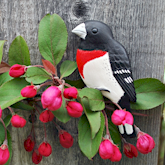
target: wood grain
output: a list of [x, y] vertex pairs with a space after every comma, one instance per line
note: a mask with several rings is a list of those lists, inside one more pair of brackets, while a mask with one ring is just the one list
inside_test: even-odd
[[[8, 61], [8, 55], [9, 46], [14, 38], [18, 35], [22, 35], [24, 37], [28, 44], [31, 56], [32, 64], [37, 64], [41, 63], [41, 56], [38, 49], [37, 37], [38, 25], [43, 16], [48, 13], [52, 14], [55, 13], [59, 14], [64, 20], [67, 26], [69, 36], [67, 50], [64, 56], [63, 60], [69, 59], [71, 60], [75, 59], [75, 54], [78, 43], [78, 38], [70, 32], [75, 26], [84, 21], [94, 19], [102, 21], [108, 24], [112, 29], [115, 39], [122, 43], [128, 52], [132, 67], [134, 79], [137, 79], [147, 77], [157, 78], [162, 80], [164, 67], [165, 47], [165, 32], [164, 28], [165, 22], [165, 0], [135, 0], [82, 0], [11, 0], [0, 0], [0, 39], [6, 39], [3, 61]], [[82, 165], [86, 164], [90, 165], [111, 164], [128, 165], [151, 164], [156, 165], [158, 160], [158, 152], [161, 112], [161, 106], [149, 111], [140, 111], [140, 113], [144, 113], [150, 115], [147, 117], [143, 117], [135, 116], [135, 122], [143, 131], [149, 133], [154, 139], [156, 143], [155, 149], [150, 153], [146, 155], [139, 154], [138, 158], [128, 159], [123, 155], [122, 161], [118, 163], [113, 163], [109, 161], [102, 160], [98, 155], [94, 157], [93, 161], [88, 160], [80, 151], [77, 142], [77, 126], [78, 120], [73, 119], [66, 124], [58, 123], [74, 136], [75, 141], [73, 147], [69, 149], [65, 149], [60, 146], [57, 132], [53, 124], [47, 124], [48, 140], [53, 147], [53, 152], [51, 156], [42, 160], [41, 165]], [[26, 153], [23, 147], [23, 142], [30, 131], [30, 123], [28, 123], [26, 127], [21, 129], [9, 128], [12, 135], [13, 149], [13, 153], [11, 165], [28, 165], [33, 164], [31, 160], [31, 153]], [[43, 139], [43, 128], [40, 122], [35, 123], [38, 145]], [[76, 79], [79, 77], [77, 73], [70, 78]], [[29, 113], [22, 113], [28, 120]], [[135, 143], [136, 139], [130, 140]]]

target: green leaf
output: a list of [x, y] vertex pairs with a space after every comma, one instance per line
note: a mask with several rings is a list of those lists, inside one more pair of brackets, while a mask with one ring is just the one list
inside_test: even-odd
[[13, 79], [9, 74], [9, 72], [6, 72], [0, 75], [0, 86], [4, 83], [8, 81]]
[[4, 121], [6, 128], [10, 123], [10, 122], [12, 115], [10, 115], [12, 114], [8, 115], [4, 118], [3, 122]]
[[27, 65], [27, 66], [31, 64], [30, 61], [30, 56], [28, 47], [26, 42], [22, 36], [17, 36], [13, 41], [10, 46], [9, 51], [9, 61], [8, 61], [11, 66], [15, 64]]
[[8, 147], [10, 154], [10, 156], [7, 162], [6, 164], [5, 162], [5, 165], [9, 165], [11, 161], [12, 155], [12, 139], [10, 134], [8, 130], [7, 132], [7, 136], [8, 142]]
[[137, 95], [137, 99], [136, 103], [131, 102], [131, 108], [137, 110], [144, 110], [151, 109], [160, 105], [164, 103], [165, 99], [165, 86], [162, 82], [157, 79], [151, 78], [143, 78], [145, 79], [141, 79], [134, 81], [135, 89]]
[[54, 111], [52, 111], [52, 112], [58, 120], [64, 123], [68, 122], [68, 121], [72, 118], [68, 115], [67, 110], [65, 106], [65, 100], [63, 99], [62, 105], [58, 110]]
[[96, 154], [98, 151], [100, 143], [101, 143], [103, 131], [104, 129], [104, 125], [105, 123], [103, 114], [101, 112], [101, 126], [99, 131], [96, 135], [94, 139], [91, 138], [91, 132], [89, 123], [85, 115], [82, 116], [79, 121], [78, 128], [78, 133], [79, 131], [78, 137], [78, 141], [81, 151], [89, 158], [87, 159], [92, 159]]
[[0, 146], [2, 144], [5, 138], [5, 130], [2, 123], [0, 121]]
[[104, 99], [103, 98], [102, 94], [99, 90], [90, 88], [84, 88], [81, 90], [79, 90], [79, 97], [82, 98], [88, 98], [89, 102], [90, 109], [93, 111], [99, 111], [104, 109], [105, 107]]
[[60, 70], [61, 78], [66, 77], [72, 74], [75, 70], [76, 68], [77, 70], [77, 63], [75, 61], [71, 61], [68, 60], [64, 61], [61, 65]]
[[86, 115], [90, 125], [91, 133], [91, 138], [93, 139], [98, 131], [99, 131], [101, 122], [100, 113], [101, 112], [95, 112], [90, 110], [89, 103], [87, 98], [83, 98], [81, 101], [83, 108], [84, 111]]
[[85, 87], [85, 85], [83, 81], [81, 80], [83, 79], [80, 79], [76, 80], [73, 81], [71, 80], [66, 80], [64, 81], [72, 86], [73, 86], [77, 88], [81, 88], [80, 89], [84, 87]]
[[21, 102], [14, 103], [16, 104], [11, 105], [11, 107], [18, 109], [25, 110], [30, 111], [28, 110], [33, 110], [33, 107], [20, 101]]
[[0, 87], [0, 104], [2, 109], [4, 109], [9, 106], [10, 106], [15, 103], [21, 100], [25, 99], [25, 97], [22, 97], [20, 93], [21, 89], [30, 84], [28, 83], [22, 78], [16, 78], [14, 79], [13, 79], [5, 83], [1, 86]]
[[68, 36], [66, 26], [64, 22], [61, 17], [56, 14], [51, 15], [49, 14], [48, 14], [40, 21], [38, 35], [38, 39], [39, 49], [42, 56], [47, 60], [51, 62], [54, 66], [58, 64], [61, 60], [66, 49], [67, 43], [67, 38]]
[[3, 40], [0, 40], [0, 64], [2, 59], [3, 53], [3, 49], [4, 43], [7, 41]]
[[25, 78], [27, 82], [31, 83], [32, 82], [34, 84], [40, 84], [44, 82], [49, 79], [50, 79], [50, 76], [44, 69], [36, 67], [31, 67], [29, 68], [28, 68], [25, 74]]
[[121, 141], [120, 134], [117, 128], [117, 126], [112, 123], [111, 120], [108, 120], [108, 125], [111, 137], [112, 137], [113, 142], [117, 145], [118, 145], [118, 146], [120, 149], [121, 151]]

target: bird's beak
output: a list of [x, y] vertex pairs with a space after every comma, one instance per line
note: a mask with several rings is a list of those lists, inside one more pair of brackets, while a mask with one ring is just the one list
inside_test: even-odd
[[74, 33], [80, 37], [81, 38], [85, 40], [85, 38], [87, 34], [85, 26], [85, 23], [82, 23], [80, 24], [73, 29], [72, 32], [73, 33]]

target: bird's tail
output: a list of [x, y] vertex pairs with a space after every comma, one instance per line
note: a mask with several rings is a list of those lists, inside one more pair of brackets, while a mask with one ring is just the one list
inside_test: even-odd
[[126, 124], [124, 125], [119, 125], [118, 127], [119, 131], [122, 136], [122, 137], [127, 138], [132, 138], [136, 137], [136, 134], [134, 125]]
[[[134, 124], [133, 125], [127, 124], [123, 125], [119, 125], [118, 127], [119, 131], [122, 136], [122, 137], [126, 138], [128, 137], [133, 138], [131, 137], [136, 137], [136, 134]], [[120, 100], [118, 103], [121, 107], [122, 109], [126, 109], [127, 111], [131, 112], [130, 103], [130, 101], [128, 95], [125, 94]]]

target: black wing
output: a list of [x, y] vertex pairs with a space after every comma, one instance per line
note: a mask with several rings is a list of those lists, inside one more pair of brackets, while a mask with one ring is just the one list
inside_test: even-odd
[[116, 41], [114, 40], [112, 40], [109, 44], [109, 48], [108, 52], [109, 52], [110, 61], [113, 73], [114, 76], [122, 88], [126, 93], [129, 96], [130, 100], [131, 101], [136, 102], [136, 95], [134, 86], [133, 82], [132, 71], [131, 73], [131, 68], [128, 57], [126, 51], [122, 45]]

